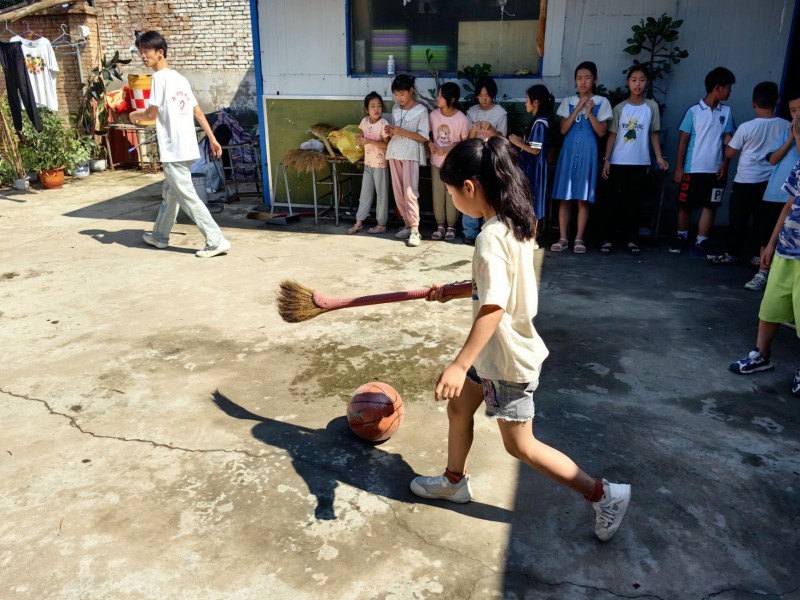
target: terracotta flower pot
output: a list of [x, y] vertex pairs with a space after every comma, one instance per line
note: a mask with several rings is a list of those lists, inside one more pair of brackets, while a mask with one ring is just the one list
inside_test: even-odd
[[57, 189], [63, 187], [65, 177], [64, 174], [64, 167], [41, 171], [39, 177], [44, 187], [48, 189]]

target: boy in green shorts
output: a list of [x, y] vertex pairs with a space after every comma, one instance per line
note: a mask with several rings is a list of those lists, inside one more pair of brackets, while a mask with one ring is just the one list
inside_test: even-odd
[[[791, 196], [784, 206], [776, 225], [772, 236], [761, 257], [762, 264], [771, 265], [770, 274], [759, 312], [759, 322], [756, 346], [746, 357], [730, 364], [729, 368], [732, 372], [745, 375], [774, 369], [769, 357], [771, 345], [782, 323], [789, 321], [796, 321], [796, 315], [800, 315], [800, 161], [798, 161], [783, 186], [783, 190]], [[792, 393], [800, 397], [800, 369], [794, 373]]]

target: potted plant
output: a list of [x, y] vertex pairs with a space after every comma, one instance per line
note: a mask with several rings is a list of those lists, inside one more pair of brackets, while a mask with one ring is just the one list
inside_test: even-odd
[[109, 59], [102, 57], [100, 66], [93, 69], [88, 81], [85, 85], [85, 90], [77, 116], [76, 123], [76, 135], [86, 134], [91, 135], [105, 133], [108, 128], [109, 117], [106, 103], [107, 85], [115, 80], [122, 81], [121, 65], [128, 65], [132, 59], [121, 59], [118, 51]]
[[42, 106], [40, 113], [43, 127], [41, 132], [36, 131], [29, 122], [24, 121], [23, 130], [21, 134], [20, 153], [24, 167], [28, 170], [37, 171], [43, 185], [47, 188], [57, 188], [63, 185], [65, 168], [73, 171], [84, 155], [88, 161], [88, 155], [82, 153], [80, 142], [73, 134], [72, 130], [63, 123], [56, 113]]
[[93, 172], [101, 172], [105, 170], [107, 166], [106, 153], [106, 148], [94, 138], [92, 148], [91, 157], [89, 161], [90, 169]]
[[2, 120], [0, 127], [1, 134], [0, 139], [0, 148], [2, 152], [3, 159], [2, 163], [4, 180], [13, 181], [13, 186], [17, 189], [23, 191], [28, 189], [30, 182], [19, 150], [17, 137], [11, 127], [10, 113], [7, 101], [4, 100], [0, 109], [0, 117]]
[[75, 154], [74, 158], [76, 165], [72, 172], [74, 176], [82, 178], [90, 175], [90, 162], [95, 144], [93, 137], [89, 136], [82, 136], [76, 141], [78, 142], [75, 148]]

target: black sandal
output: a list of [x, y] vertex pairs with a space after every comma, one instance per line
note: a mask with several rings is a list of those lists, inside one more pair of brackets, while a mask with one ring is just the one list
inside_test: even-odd
[[629, 242], [627, 246], [627, 249], [628, 253], [635, 256], [640, 254], [641, 249], [640, 248], [637, 244], [633, 242]]

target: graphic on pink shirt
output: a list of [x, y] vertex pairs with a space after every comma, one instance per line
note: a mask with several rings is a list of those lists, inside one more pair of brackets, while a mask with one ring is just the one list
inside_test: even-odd
[[436, 136], [436, 143], [441, 147], [449, 146], [451, 144], [450, 137], [450, 129], [447, 124], [441, 123], [437, 129]]

